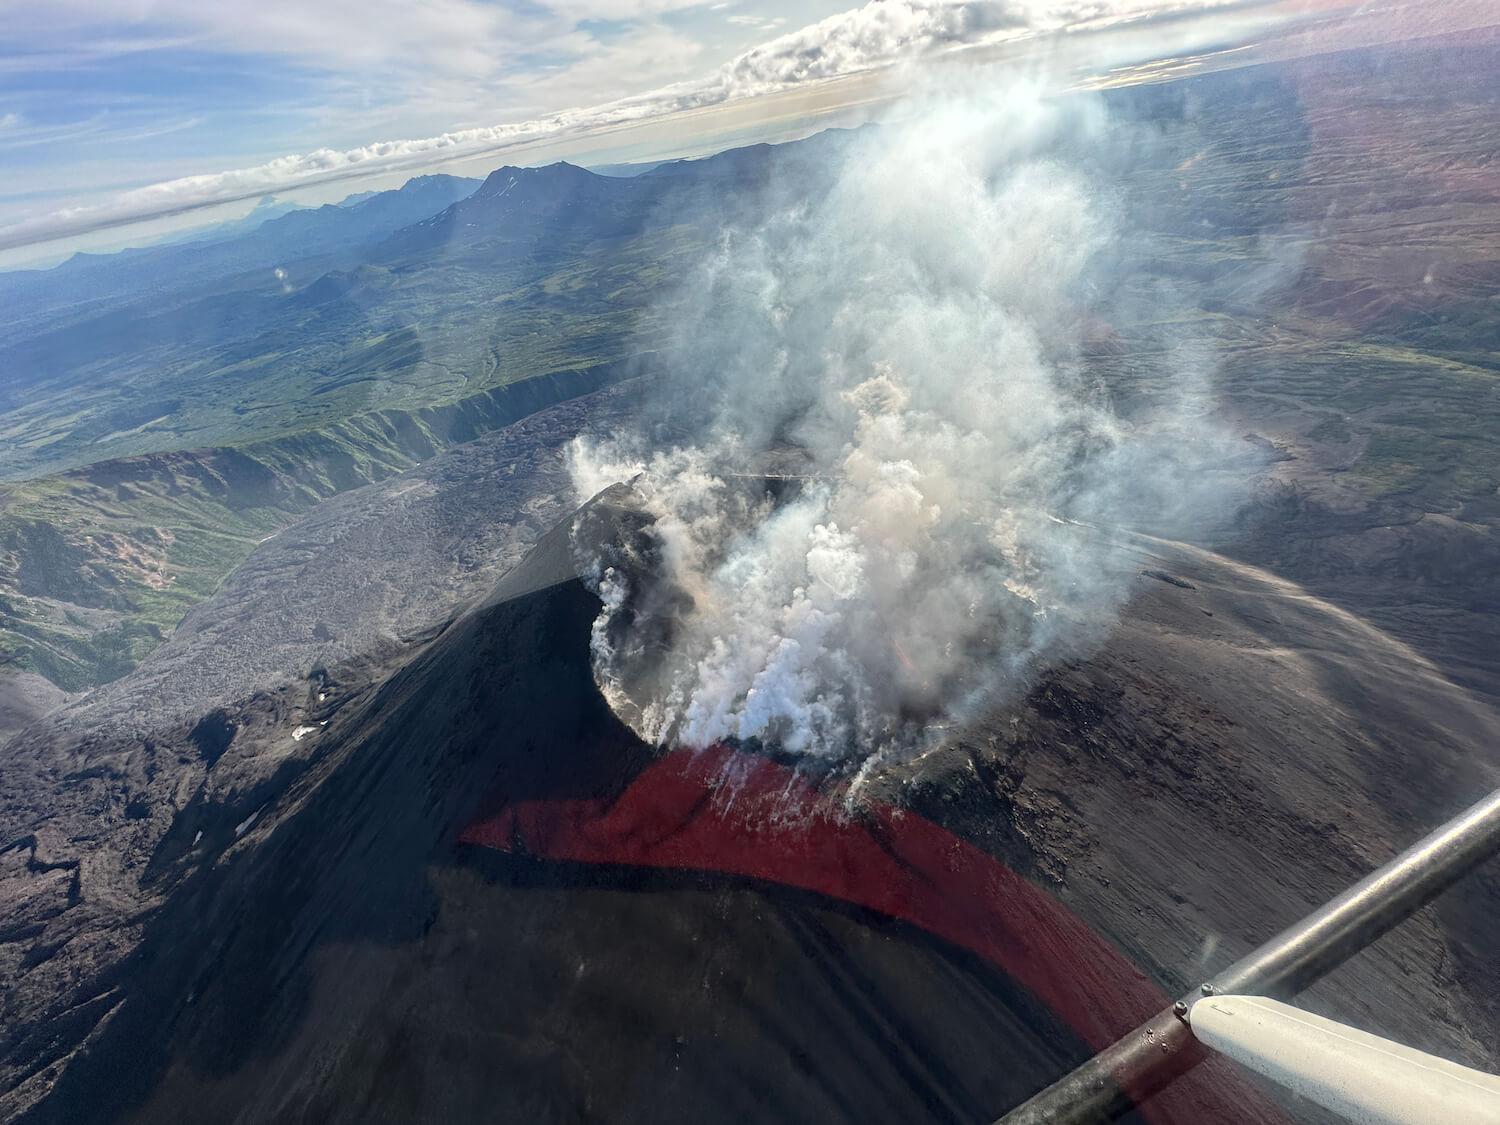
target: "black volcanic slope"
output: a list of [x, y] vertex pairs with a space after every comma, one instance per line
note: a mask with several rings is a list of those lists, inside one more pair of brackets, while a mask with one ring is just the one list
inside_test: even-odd
[[[568, 527], [560, 527], [477, 608], [325, 730], [320, 758], [243, 832], [195, 802], [178, 814], [141, 876], [144, 884], [172, 885], [132, 951], [110, 975], [109, 1016], [26, 1121], [147, 1120], [447, 1121], [452, 1120], [972, 1120], [1016, 1100], [1082, 1050], [1049, 1014], [990, 965], [903, 926], [811, 896], [732, 880], [558, 868], [454, 844], [485, 799], [609, 794], [644, 763], [648, 751], [614, 720], [594, 688], [586, 657], [597, 602], [573, 579]], [[8, 1059], [44, 1058], [51, 1042], [7, 1042]]]

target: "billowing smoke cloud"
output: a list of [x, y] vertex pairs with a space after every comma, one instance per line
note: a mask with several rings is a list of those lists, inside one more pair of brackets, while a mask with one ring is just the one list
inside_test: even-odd
[[588, 559], [605, 606], [595, 628], [596, 678], [616, 709], [644, 738], [665, 745], [755, 739], [790, 752], [854, 763], [920, 747], [947, 724], [1024, 689], [1037, 669], [1098, 639], [1127, 595], [1129, 575], [1111, 528], [1193, 519], [1222, 500], [1199, 469], [1223, 456], [1222, 436], [1196, 413], [1197, 368], [1184, 364], [1150, 416], [1122, 422], [1083, 361], [1083, 329], [1106, 272], [1119, 271], [1121, 207], [1089, 173], [1085, 155], [1110, 143], [1110, 127], [1096, 103], [1010, 94], [927, 104], [902, 125], [865, 131], [843, 151], [830, 188], [727, 232], [678, 305], [680, 340], [657, 407], [636, 433], [576, 443], [572, 459], [581, 499], [623, 481], [654, 520], [653, 546], [633, 560]]
[[614, 128], [886, 68], [953, 50], [1059, 31], [1101, 30], [1125, 21], [1222, 7], [1234, 0], [875, 0], [772, 40], [737, 57], [702, 78], [597, 105], [571, 108], [537, 119], [452, 131], [434, 137], [384, 141], [345, 150], [327, 149], [281, 157], [257, 166], [179, 178], [119, 193], [103, 201], [50, 212], [0, 228], [1, 250], [152, 220], [286, 190], [366, 176], [433, 167], [437, 163], [495, 154], [538, 142], [584, 137]]

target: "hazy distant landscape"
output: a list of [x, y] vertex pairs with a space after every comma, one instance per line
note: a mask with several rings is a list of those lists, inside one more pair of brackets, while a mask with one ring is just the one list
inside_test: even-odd
[[[997, 1115], [1098, 1044], [1052, 1019], [970, 945], [715, 862], [623, 876], [566, 851], [567, 819], [524, 821], [526, 803], [623, 800], [661, 754], [598, 685], [610, 564], [646, 589], [636, 621], [681, 623], [691, 611], [654, 585], [663, 516], [627, 486], [578, 496], [577, 444], [640, 432], [659, 452], [691, 438], [696, 402], [677, 380], [706, 358], [733, 368], [737, 328], [694, 280], [742, 234], [839, 200], [892, 127], [873, 125], [608, 176], [565, 164], [413, 179], [404, 188], [289, 212], [226, 238], [75, 258], [50, 270], [0, 273], [0, 887], [16, 907], [0, 928], [0, 1118], [7, 1120], [703, 1120], [725, 1105], [778, 1105], [777, 1119], [969, 1120]], [[1122, 428], [1228, 437], [1208, 469], [1218, 500], [1194, 525], [1100, 520], [1119, 617], [1027, 665], [1014, 695], [925, 714], [924, 750], [856, 776], [880, 808], [909, 809], [1048, 891], [1168, 995], [1189, 986], [1495, 783], [1500, 679], [1500, 438], [1500, 46], [1438, 38], [1078, 95], [1110, 143], [1064, 137], [1046, 159], [1080, 168], [1121, 230], [1052, 311], [1068, 332], [1059, 381]], [[1493, 1070], [1500, 1064], [1499, 880], [1473, 880], [1313, 996], [1324, 1009]], [[826, 483], [797, 460], [798, 407], [744, 457], [758, 520]], [[1214, 1100], [1244, 1079], [1209, 1066], [1151, 1121], [1234, 1121]], [[611, 961], [664, 935], [674, 963]], [[514, 854], [474, 833], [512, 815]], [[1304, 1105], [1266, 1101], [1287, 1120], [1324, 1121]], [[808, 767], [844, 786], [858, 762]], [[770, 986], [779, 973], [808, 981], [790, 998]], [[790, 762], [757, 734], [738, 748]], [[860, 987], [823, 984], [851, 963]], [[649, 629], [635, 653], [668, 646]], [[719, 1064], [737, 1043], [746, 1069]]]

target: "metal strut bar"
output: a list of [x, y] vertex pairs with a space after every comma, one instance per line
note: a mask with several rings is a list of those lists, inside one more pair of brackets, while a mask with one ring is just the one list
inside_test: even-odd
[[1210, 1052], [1193, 1037], [1185, 1018], [1193, 1001], [1214, 993], [1265, 995], [1288, 1000], [1399, 924], [1500, 848], [1500, 790], [1495, 791], [1299, 922], [1255, 950], [1212, 979], [1001, 1118], [998, 1125], [1086, 1125], [1115, 1120], [1203, 1060]]

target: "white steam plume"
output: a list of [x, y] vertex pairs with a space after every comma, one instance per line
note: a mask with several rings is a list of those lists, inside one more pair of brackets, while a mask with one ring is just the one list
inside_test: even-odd
[[638, 503], [655, 519], [650, 567], [598, 564], [595, 574], [605, 605], [595, 629], [596, 677], [618, 711], [650, 742], [693, 745], [745, 738], [840, 762], [919, 747], [934, 727], [1024, 687], [1033, 669], [1098, 637], [1128, 593], [1106, 526], [1160, 520], [1213, 506], [1197, 464], [1218, 455], [1216, 432], [1190, 415], [1191, 373], [1154, 422], [1122, 423], [1079, 361], [1084, 308], [1121, 216], [1069, 155], [1107, 142], [1109, 126], [1096, 102], [1049, 103], [1031, 91], [929, 105], [900, 126], [865, 132], [846, 151], [827, 194], [726, 233], [716, 255], [688, 285], [679, 347], [661, 405], [687, 437], [663, 443], [659, 414], [640, 434], [575, 443], [574, 478], [584, 499], [613, 481], [631, 482]]

